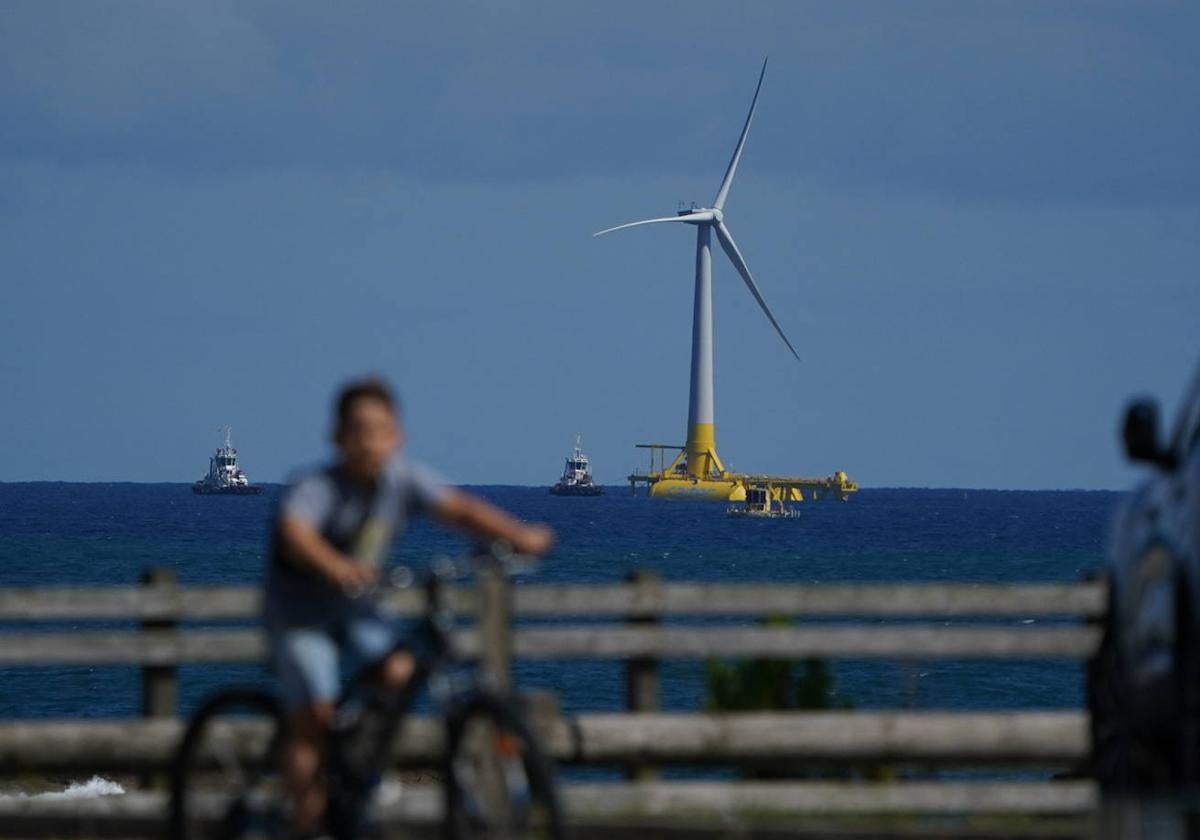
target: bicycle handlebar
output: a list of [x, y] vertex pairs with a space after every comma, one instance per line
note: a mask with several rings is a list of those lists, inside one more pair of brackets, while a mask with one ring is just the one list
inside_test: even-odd
[[[497, 540], [491, 544], [456, 556], [436, 556], [424, 576], [426, 580], [431, 578], [440, 583], [472, 577], [485, 567], [495, 568], [510, 577], [530, 572], [540, 564], [540, 558], [534, 555], [518, 554], [506, 540]], [[342, 591], [348, 597], [356, 599], [388, 589], [407, 589], [418, 583], [418, 573], [410, 566], [396, 565], [384, 570], [375, 583], [343, 586]]]

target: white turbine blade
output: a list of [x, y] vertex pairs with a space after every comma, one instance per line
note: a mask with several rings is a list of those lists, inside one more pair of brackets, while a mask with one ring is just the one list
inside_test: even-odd
[[715, 229], [719, 240], [724, 250], [742, 277], [750, 291], [782, 339], [799, 362], [800, 358], [768, 307], [754, 281], [746, 263], [735, 243], [728, 228], [721, 222], [716, 222]]
[[750, 109], [737, 144], [713, 205], [716, 209], [721, 210], [724, 205], [734, 177], [748, 134], [765, 73], [767, 61], [765, 58]]
[[621, 225], [597, 232], [592, 236], [597, 236], [622, 229], [643, 225], [655, 223], [670, 222], [690, 222], [713, 221], [714, 215], [710, 210], [669, 217], [658, 218], [634, 222]]

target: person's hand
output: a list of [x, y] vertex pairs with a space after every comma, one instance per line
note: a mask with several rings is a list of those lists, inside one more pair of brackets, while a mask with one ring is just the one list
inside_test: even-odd
[[552, 529], [543, 524], [537, 523], [523, 526], [520, 530], [511, 540], [514, 550], [521, 554], [542, 555], [548, 552], [555, 542], [555, 535]]
[[347, 558], [341, 560], [328, 570], [328, 575], [332, 583], [346, 593], [360, 593], [371, 586], [375, 582], [377, 575], [376, 570]]

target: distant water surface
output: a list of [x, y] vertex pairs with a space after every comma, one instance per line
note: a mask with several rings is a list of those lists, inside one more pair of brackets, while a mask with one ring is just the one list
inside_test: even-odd
[[[558, 498], [539, 488], [495, 486], [474, 489], [526, 519], [549, 521], [560, 535], [560, 545], [534, 578], [545, 583], [619, 581], [633, 568], [655, 569], [667, 580], [739, 582], [1078, 581], [1101, 564], [1108, 520], [1120, 494], [1108, 492], [1033, 492], [894, 489], [864, 489], [847, 502], [804, 503], [798, 520], [728, 519], [719, 503], [651, 500], [615, 486], [600, 498]], [[255, 583], [261, 579], [267, 526], [279, 487], [259, 497], [196, 497], [185, 484], [0, 483], [0, 585], [131, 584], [148, 567], [171, 566], [185, 583]], [[1079, 706], [1082, 696], [1081, 669], [1074, 663], [917, 661], [909, 664], [842, 662], [835, 667], [839, 692], [857, 707], [980, 708]], [[0, 717], [109, 717], [137, 715], [139, 698], [135, 668], [0, 668]], [[566, 709], [618, 709], [623, 701], [620, 666], [614, 662], [520, 663], [518, 682], [558, 690]], [[670, 662], [664, 667], [664, 704], [670, 708], [696, 708], [705, 701], [701, 662]], [[182, 706], [190, 710], [205, 692], [226, 681], [264, 680], [261, 667], [183, 668], [181, 676]], [[464, 543], [423, 521], [396, 547], [397, 560], [420, 564], [438, 552], [454, 552]]]

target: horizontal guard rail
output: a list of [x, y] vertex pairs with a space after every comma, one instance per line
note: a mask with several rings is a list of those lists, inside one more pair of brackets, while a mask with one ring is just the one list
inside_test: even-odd
[[[1102, 583], [1066, 584], [715, 584], [671, 583], [650, 585], [607, 584], [523, 585], [514, 588], [515, 616], [530, 618], [581, 615], [622, 618], [630, 615], [757, 616], [772, 614], [816, 616], [895, 616], [957, 617], [978, 616], [1101, 616], [1106, 605], [1106, 589]], [[260, 591], [251, 587], [132, 587], [40, 587], [0, 589], [0, 621], [63, 620], [234, 620], [258, 617]], [[418, 615], [422, 605], [422, 594], [414, 589], [390, 593], [388, 602], [400, 615]], [[473, 589], [456, 587], [449, 589], [450, 603], [459, 611], [472, 614], [476, 609]]]
[[[877, 762], [968, 765], [1026, 765], [1072, 764], [1088, 756], [1087, 716], [1080, 712], [944, 713], [940, 712], [817, 712], [785, 713], [694, 713], [592, 714], [534, 720], [551, 756], [563, 763], [604, 764], [642, 760], [667, 764], [697, 764], [797, 762], [862, 763]], [[0, 775], [21, 772], [142, 772], [166, 769], [183, 730], [183, 722], [169, 719], [144, 721], [33, 721], [0, 723]], [[394, 761], [401, 766], [434, 766], [442, 755], [444, 728], [440, 720], [420, 715], [406, 722], [403, 734], [393, 746]], [[265, 746], [265, 724], [251, 721], [225, 724], [213, 737], [233, 754], [253, 755]]]
[[[828, 626], [797, 627], [638, 627], [602, 626], [517, 629], [513, 635], [515, 657], [526, 659], [632, 658], [643, 657], [688, 659], [725, 656], [794, 658], [811, 656], [829, 657], [914, 659], [955, 658], [1086, 658], [1097, 648], [1099, 628], [1080, 626]], [[223, 662], [261, 662], [267, 651], [261, 633], [255, 630], [118, 631], [7, 633], [0, 651], [0, 666], [85, 665], [164, 665]], [[475, 630], [458, 631], [456, 641], [465, 656], [478, 656], [479, 638]]]
[[[1093, 783], [1079, 781], [1054, 782], [907, 782], [871, 783], [803, 782], [662, 782], [631, 784], [590, 783], [565, 786], [562, 797], [569, 819], [580, 828], [615, 821], [660, 820], [685, 815], [693, 825], [698, 818], [719, 819], [727, 828], [743, 815], [757, 821], [776, 812], [794, 822], [797, 815], [893, 815], [931, 813], [1065, 817], [1086, 815], [1096, 808], [1098, 797]], [[162, 793], [133, 793], [122, 796], [59, 800], [17, 799], [0, 801], [0, 824], [16, 836], [31, 837], [82, 835], [101, 837], [160, 837], [165, 821], [166, 799]], [[430, 828], [440, 819], [443, 799], [440, 787], [407, 787], [402, 796], [379, 807], [376, 816], [384, 824], [397, 827]], [[218, 814], [221, 801], [213, 799], [208, 810]]]

